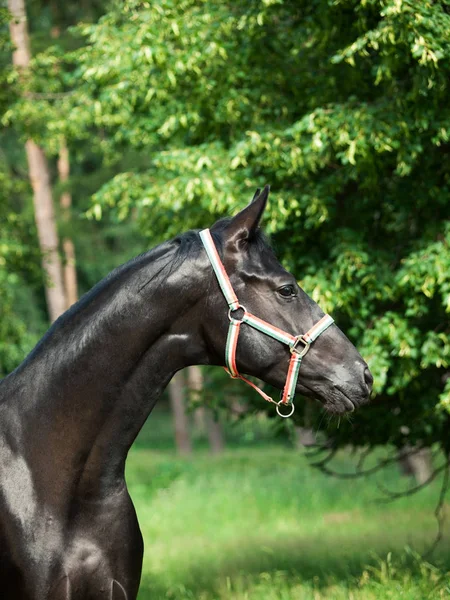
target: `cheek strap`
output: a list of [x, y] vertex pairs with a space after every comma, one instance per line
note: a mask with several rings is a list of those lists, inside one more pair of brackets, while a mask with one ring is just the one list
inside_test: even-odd
[[[229, 374], [233, 378], [242, 380], [253, 388], [267, 401], [276, 404], [278, 414], [283, 417], [290, 417], [294, 411], [293, 401], [301, 364], [303, 357], [309, 350], [310, 346], [334, 321], [331, 316], [325, 315], [309, 330], [304, 334], [294, 336], [259, 318], [247, 311], [245, 307], [239, 304], [238, 300], [217, 250], [209, 229], [200, 232], [200, 237], [212, 266], [223, 294], [229, 306], [228, 317], [230, 321], [225, 350], [225, 369]], [[288, 345], [291, 353], [291, 357], [284, 387], [280, 401], [275, 401], [257, 386], [239, 373], [236, 363], [236, 353], [240, 330], [242, 322], [284, 344]], [[291, 407], [290, 413], [285, 414], [279, 411], [280, 405], [286, 405]], [[239, 319], [232, 315], [238, 310], [244, 312]]]

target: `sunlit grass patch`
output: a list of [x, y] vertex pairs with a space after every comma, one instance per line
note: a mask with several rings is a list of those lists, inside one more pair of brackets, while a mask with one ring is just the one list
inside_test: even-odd
[[[415, 599], [447, 597], [447, 584], [441, 569], [421, 562], [411, 553], [404, 555], [405, 545], [422, 552], [430, 545], [436, 530], [432, 509], [437, 495], [437, 486], [425, 490], [418, 495], [389, 504], [375, 502], [380, 496], [376, 478], [347, 481], [330, 478], [309, 467], [304, 454], [285, 448], [268, 446], [263, 448], [229, 450], [219, 457], [200, 452], [190, 459], [181, 459], [169, 452], [153, 452], [138, 448], [131, 453], [127, 472], [130, 490], [136, 505], [145, 541], [145, 554], [140, 598], [188, 600], [301, 599], [341, 599], [402, 598]], [[393, 488], [398, 487], [398, 472], [395, 464], [379, 477], [383, 484]], [[444, 570], [448, 565], [448, 543], [444, 541], [436, 558]], [[343, 452], [337, 458], [338, 469], [349, 469], [349, 457]]]

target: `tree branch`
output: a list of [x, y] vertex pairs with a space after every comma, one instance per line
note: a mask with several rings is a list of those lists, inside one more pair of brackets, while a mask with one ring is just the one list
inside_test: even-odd
[[418, 485], [403, 491], [399, 492], [393, 492], [380, 484], [378, 484], [379, 489], [385, 494], [390, 497], [386, 498], [382, 498], [378, 499], [378, 502], [383, 503], [387, 503], [399, 498], [405, 497], [413, 494], [419, 491], [428, 485], [436, 478], [439, 473], [448, 468], [448, 463], [446, 463], [437, 468], [433, 472], [425, 481]]
[[[325, 466], [333, 456], [330, 456], [323, 460], [315, 463], [311, 463], [311, 466], [317, 468], [325, 474], [339, 478], [346, 479], [352, 479], [372, 474], [377, 472], [386, 466], [395, 462], [402, 458], [416, 454], [423, 448], [421, 447], [417, 447], [410, 451], [404, 452], [406, 451], [400, 452], [395, 455], [378, 462], [375, 466], [364, 470], [358, 470], [353, 473], [341, 473], [332, 470]], [[363, 464], [367, 455], [362, 462]], [[361, 460], [357, 463], [360, 464]]]
[[443, 537], [443, 532], [445, 519], [444, 504], [446, 495], [449, 488], [450, 478], [450, 461], [448, 457], [445, 465], [445, 469], [439, 497], [434, 513], [438, 524], [438, 529], [436, 537], [429, 549], [422, 555], [424, 559], [431, 555]]

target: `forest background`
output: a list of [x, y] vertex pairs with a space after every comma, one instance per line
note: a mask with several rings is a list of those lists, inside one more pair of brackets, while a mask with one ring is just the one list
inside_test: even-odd
[[[64, 3], [53, 0], [10, 0], [1, 7], [0, 77], [0, 377], [16, 367], [58, 314], [114, 267], [155, 244], [190, 227], [206, 227], [222, 215], [233, 214], [250, 200], [256, 187], [270, 183], [273, 191], [264, 225], [283, 264], [298, 277], [301, 285], [345, 330], [367, 360], [375, 378], [373, 405], [355, 415], [351, 422], [327, 422], [314, 404], [299, 403], [295, 425], [311, 429], [333, 451], [350, 446], [366, 451], [388, 448], [394, 458], [409, 449], [425, 448], [444, 459], [442, 466], [433, 461], [426, 479], [448, 474], [450, 407], [450, 101], [450, 4], [449, 0], [245, 0], [241, 2], [206, 0], [108, 1], [98, 0]], [[223, 374], [207, 372], [202, 399], [218, 414], [227, 415], [231, 397], [237, 413], [250, 414], [267, 408]], [[18, 55], [10, 13], [26, 8], [29, 36], [29, 61]], [[44, 202], [54, 207], [53, 231], [39, 225], [38, 189], [47, 193]], [[182, 401], [184, 378], [170, 388]], [[196, 391], [200, 385], [194, 375], [189, 389]]]

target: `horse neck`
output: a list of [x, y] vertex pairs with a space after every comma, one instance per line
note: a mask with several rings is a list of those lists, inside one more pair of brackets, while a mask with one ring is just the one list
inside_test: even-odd
[[[175, 372], [188, 364], [209, 362], [198, 329], [201, 311], [201, 268], [187, 260], [163, 281], [154, 280], [155, 266], [151, 259], [142, 258], [105, 282], [97, 293], [93, 293], [54, 325], [44, 340], [15, 375], [16, 385], [9, 385], [10, 390], [15, 388], [15, 420], [20, 422], [21, 438], [28, 451], [27, 459], [39, 470], [40, 492], [46, 495], [57, 486], [68, 491], [75, 486], [81, 495], [109, 493], [110, 489], [123, 481], [124, 464], [128, 450], [159, 396]], [[176, 251], [170, 245], [164, 256], [169, 269]]]

